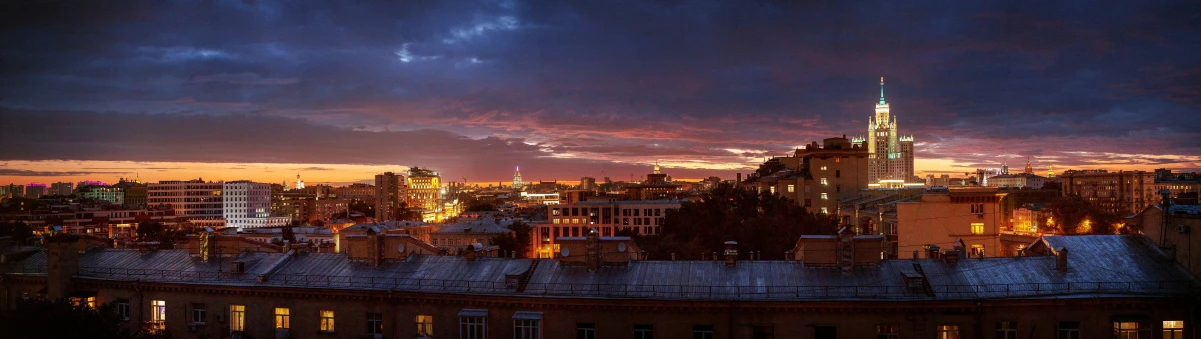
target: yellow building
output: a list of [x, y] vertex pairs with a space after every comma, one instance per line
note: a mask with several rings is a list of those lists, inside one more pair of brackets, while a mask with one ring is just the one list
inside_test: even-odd
[[438, 211], [441, 207], [441, 179], [437, 172], [413, 166], [408, 172], [407, 185], [407, 190], [405, 198], [405, 202], [409, 208], [420, 208], [432, 211]]
[[957, 240], [962, 240], [967, 253], [960, 253], [962, 257], [997, 256], [1002, 253], [1000, 237], [1005, 219], [1001, 212], [1000, 201], [1007, 194], [994, 189], [932, 189], [925, 192], [918, 201], [897, 203], [897, 257], [909, 258], [914, 251], [921, 252], [920, 257], [928, 257], [927, 246], [934, 245], [941, 249], [951, 249]]

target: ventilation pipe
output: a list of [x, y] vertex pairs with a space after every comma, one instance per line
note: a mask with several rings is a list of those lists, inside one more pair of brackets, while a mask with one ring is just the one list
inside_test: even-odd
[[724, 253], [725, 261], [725, 266], [732, 267], [736, 266], [737, 257], [738, 257], [737, 245], [737, 241], [727, 241], [724, 243], [725, 247]]

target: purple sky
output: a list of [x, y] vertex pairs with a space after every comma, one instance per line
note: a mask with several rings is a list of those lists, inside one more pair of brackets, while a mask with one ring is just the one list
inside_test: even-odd
[[[877, 97], [879, 76], [886, 77], [886, 94], [903, 133], [916, 136], [918, 173], [962, 173], [974, 167], [1022, 166], [1029, 156], [1038, 168], [1184, 169], [1201, 169], [1201, 2], [1114, 1], [1071, 4], [1041, 2], [760, 2], [750, 1], [588, 2], [324, 1], [250, 2], [132, 1], [110, 4], [45, 1], [1, 4], [0, 89], [0, 182], [52, 181], [86, 176], [108, 180], [140, 170], [138, 163], [323, 164], [305, 176], [316, 181], [356, 181], [370, 177], [332, 175], [344, 164], [379, 165], [380, 172], [414, 164], [473, 181], [507, 181], [518, 164], [528, 180], [641, 175], [657, 160], [674, 176], [692, 178], [746, 172], [768, 154], [777, 155], [824, 137], [863, 134]], [[129, 161], [128, 165], [109, 171], [75, 168], [77, 163], [48, 160]], [[260, 180], [278, 182], [306, 164]], [[168, 171], [153, 179], [179, 179]]]

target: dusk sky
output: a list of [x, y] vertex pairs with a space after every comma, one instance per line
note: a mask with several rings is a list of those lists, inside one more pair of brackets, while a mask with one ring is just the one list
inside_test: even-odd
[[884, 76], [885, 94], [902, 133], [915, 135], [917, 173], [961, 175], [978, 167], [1022, 167], [1029, 156], [1040, 175], [1053, 163], [1056, 169], [1201, 170], [1201, 2], [1114, 1], [1110, 2], [873, 1], [869, 2], [644, 1], [281, 1], [120, 1], [113, 3], [37, 1], [0, 4], [0, 184], [138, 178], [147, 181], [186, 179], [292, 181], [299, 172], [308, 183], [369, 181], [374, 174], [415, 165], [441, 171], [445, 181], [508, 182], [519, 164], [525, 180], [640, 179], [657, 160], [675, 178], [733, 177], [736, 172], [748, 172], [764, 159], [828, 137], [864, 135]]

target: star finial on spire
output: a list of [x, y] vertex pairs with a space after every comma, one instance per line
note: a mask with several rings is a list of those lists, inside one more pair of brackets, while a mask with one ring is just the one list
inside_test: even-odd
[[880, 97], [879, 104], [884, 105], [882, 104], [886, 104], [886, 102], [884, 96], [884, 78], [882, 75], [880, 78]]

